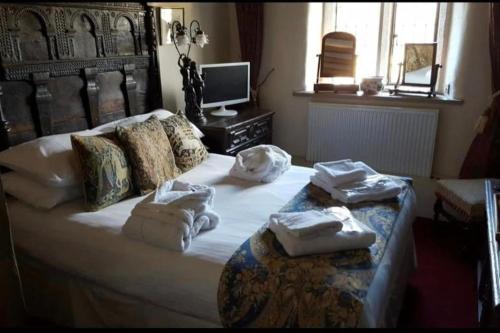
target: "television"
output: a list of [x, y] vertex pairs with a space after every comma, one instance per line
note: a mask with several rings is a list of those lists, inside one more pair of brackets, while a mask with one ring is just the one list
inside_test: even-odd
[[224, 107], [231, 105], [250, 101], [250, 62], [237, 62], [235, 63], [204, 64], [200, 65], [200, 70], [204, 78], [204, 86], [201, 107], [206, 108], [219, 107], [210, 113], [215, 116], [233, 116], [237, 114], [237, 110], [229, 110]]

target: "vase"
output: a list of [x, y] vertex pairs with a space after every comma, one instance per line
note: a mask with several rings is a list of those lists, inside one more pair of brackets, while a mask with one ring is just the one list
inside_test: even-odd
[[381, 91], [382, 90], [384, 86], [382, 82], [383, 78], [384, 77], [378, 76], [373, 77], [364, 78], [360, 84], [360, 88], [364, 93], [366, 95], [374, 95]]

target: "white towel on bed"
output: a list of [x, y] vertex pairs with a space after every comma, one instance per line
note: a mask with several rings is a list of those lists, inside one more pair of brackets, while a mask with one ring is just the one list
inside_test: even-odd
[[[173, 220], [169, 221], [154, 220], [146, 217], [132, 215], [127, 221], [122, 230], [129, 238], [145, 242], [152, 245], [175, 251], [183, 252], [188, 249], [193, 238], [202, 230], [210, 229], [210, 220], [205, 216], [201, 216], [194, 222], [193, 215], [184, 210], [178, 212], [186, 213], [185, 217], [165, 214], [166, 218]], [[175, 220], [180, 223], [170, 223]]]
[[350, 218], [350, 211], [345, 207], [331, 207], [330, 209], [321, 211], [315, 210], [309, 210], [301, 212], [291, 212], [270, 214], [270, 219], [282, 230], [289, 233], [295, 237], [308, 237], [316, 235], [320, 235], [325, 232], [337, 232], [341, 230], [344, 221]]
[[304, 255], [328, 253], [339, 251], [363, 248], [367, 248], [376, 241], [376, 234], [372, 229], [356, 219], [349, 212], [350, 218], [344, 221], [342, 230], [337, 232], [329, 231], [325, 231], [320, 235], [302, 238], [296, 237], [282, 229], [280, 225], [275, 222], [275, 220], [270, 220], [268, 227], [275, 235], [289, 256], [295, 257]]
[[365, 180], [358, 182], [351, 183], [337, 187], [331, 187], [320, 178], [313, 174], [310, 179], [312, 183], [330, 193], [332, 198], [340, 201], [344, 203], [358, 203], [364, 201], [378, 201], [396, 197], [401, 192], [402, 187], [395, 182], [389, 177], [381, 175], [368, 176]]
[[219, 215], [213, 211], [214, 188], [203, 185], [193, 185], [175, 180], [165, 182], [153, 193], [148, 196], [134, 207], [129, 218], [122, 229], [125, 235], [133, 239], [144, 241], [149, 244], [177, 251], [184, 251], [188, 249], [193, 238], [197, 236], [199, 232], [215, 228], [220, 221]]
[[273, 181], [290, 168], [291, 164], [291, 156], [283, 150], [273, 145], [259, 145], [240, 151], [235, 157], [235, 161], [229, 173], [231, 176], [248, 180], [268, 183]]
[[162, 219], [162, 213], [170, 210], [174, 208], [179, 209], [189, 209], [194, 211], [195, 217], [210, 211], [213, 206], [213, 202], [215, 194], [215, 188], [204, 185], [195, 185], [175, 180], [165, 182], [153, 193], [135, 206], [131, 213], [133, 215], [139, 215], [155, 219], [157, 218]]
[[367, 170], [358, 163], [353, 162], [349, 159], [340, 160], [329, 162], [319, 162], [314, 164], [313, 168], [318, 171], [318, 176], [331, 186], [333, 187], [356, 181], [360, 181], [366, 179], [367, 174]]

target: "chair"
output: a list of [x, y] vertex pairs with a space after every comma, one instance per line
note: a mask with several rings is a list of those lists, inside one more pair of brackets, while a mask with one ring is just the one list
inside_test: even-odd
[[442, 216], [458, 230], [462, 230], [465, 237], [462, 251], [470, 252], [468, 247], [472, 246], [473, 250], [477, 250], [476, 242], [478, 242], [481, 235], [480, 230], [484, 225], [486, 220], [485, 197], [485, 179], [442, 179], [437, 182], [437, 187], [435, 193], [436, 197], [436, 201], [434, 205], [434, 221], [436, 226], [440, 224], [440, 216]]
[[337, 31], [326, 34], [322, 40], [322, 50], [318, 57], [318, 67], [316, 84], [314, 86], [314, 92], [323, 91], [354, 92], [358, 91], [358, 85], [337, 85], [326, 83], [320, 83], [320, 78], [347, 77], [352, 77], [354, 82], [356, 62], [355, 50], [356, 46], [356, 37], [350, 33]]

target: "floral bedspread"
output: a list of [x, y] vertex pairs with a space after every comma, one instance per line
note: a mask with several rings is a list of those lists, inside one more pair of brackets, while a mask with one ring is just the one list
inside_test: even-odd
[[[382, 257], [404, 201], [409, 191], [409, 186], [403, 180], [395, 179], [405, 184], [404, 189], [398, 197], [390, 200], [346, 205], [358, 220], [370, 226], [376, 233], [376, 243], [369, 248], [298, 257], [289, 257], [266, 223], [237, 249], [223, 269], [218, 289], [218, 307], [222, 324], [226, 327], [357, 327], [362, 311], [367, 292]], [[284, 212], [302, 211], [310, 209], [321, 209], [344, 204], [331, 198], [327, 192], [309, 183], [289, 202], [279, 211]]]

